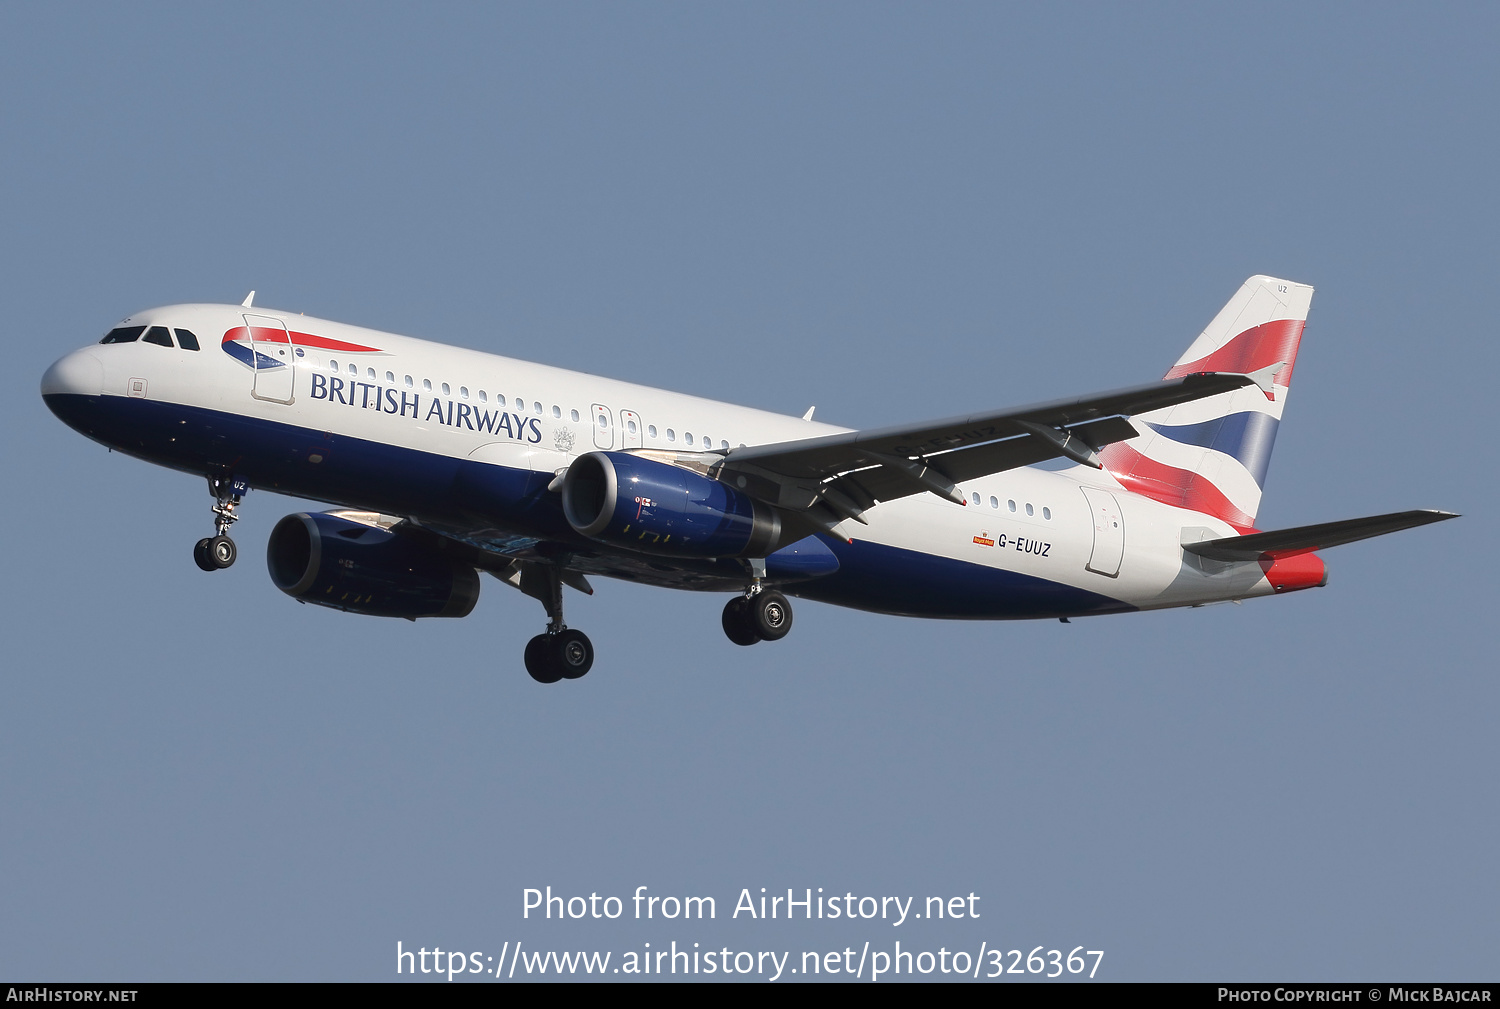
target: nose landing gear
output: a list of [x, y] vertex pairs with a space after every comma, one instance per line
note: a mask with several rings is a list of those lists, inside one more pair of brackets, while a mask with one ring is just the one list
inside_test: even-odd
[[208, 475], [209, 491], [215, 498], [215, 503], [211, 510], [215, 516], [216, 536], [199, 540], [193, 550], [194, 561], [203, 571], [212, 571], [231, 567], [237, 558], [237, 549], [235, 543], [227, 534], [227, 530], [238, 519], [236, 509], [248, 487], [244, 480], [222, 475]]

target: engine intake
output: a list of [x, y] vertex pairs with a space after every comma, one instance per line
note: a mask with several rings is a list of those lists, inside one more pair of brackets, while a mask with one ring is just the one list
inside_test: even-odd
[[368, 615], [415, 619], [419, 617], [464, 617], [471, 612], [477, 601], [481, 584], [473, 567], [451, 561], [437, 552], [394, 533], [330, 513], [299, 513], [286, 516], [273, 528], [267, 547], [267, 562], [272, 582], [286, 594], [305, 602]]
[[571, 526], [583, 536], [645, 553], [691, 557], [763, 557], [772, 550], [782, 530], [779, 517], [774, 510], [721, 482], [678, 467], [626, 453], [593, 452], [576, 459], [566, 472], [561, 490], [564, 513]]

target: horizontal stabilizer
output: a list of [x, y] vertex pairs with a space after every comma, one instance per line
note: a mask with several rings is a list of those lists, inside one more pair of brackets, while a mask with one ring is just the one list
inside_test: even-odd
[[1221, 561], [1248, 561], [1267, 556], [1275, 558], [1291, 556], [1386, 534], [1456, 517], [1456, 513], [1424, 509], [1353, 519], [1183, 544], [1183, 549], [1202, 556]]

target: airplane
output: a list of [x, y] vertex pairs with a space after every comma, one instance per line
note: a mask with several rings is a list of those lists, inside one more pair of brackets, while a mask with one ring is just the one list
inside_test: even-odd
[[360, 614], [411, 619], [467, 616], [477, 604], [482, 571], [542, 603], [548, 625], [524, 647], [525, 669], [540, 683], [580, 678], [594, 665], [593, 644], [564, 621], [564, 586], [592, 595], [591, 575], [685, 590], [732, 593], [720, 620], [728, 640], [742, 647], [783, 638], [792, 626], [791, 596], [888, 614], [957, 619], [1057, 619], [1247, 599], [1326, 585], [1327, 571], [1316, 550], [1455, 517], [1450, 511], [1415, 510], [1264, 532], [1253, 526], [1314, 289], [1304, 284], [1260, 275], [1247, 280], [1159, 382], [1083, 397], [868, 430], [853, 430], [798, 418], [255, 306], [253, 290], [241, 305], [181, 304], [136, 313], [47, 369], [40, 386], [46, 404], [65, 424], [116, 451], [207, 478], [216, 534], [197, 541], [193, 559], [205, 572], [231, 567], [238, 551], [228, 532], [249, 489], [261, 488], [336, 506], [282, 517], [268, 539], [267, 562], [272, 583], [296, 600]]

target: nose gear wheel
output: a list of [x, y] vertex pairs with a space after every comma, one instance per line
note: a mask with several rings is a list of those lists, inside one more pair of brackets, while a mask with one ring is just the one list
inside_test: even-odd
[[202, 539], [194, 546], [194, 558], [196, 565], [207, 572], [231, 567], [237, 557], [237, 549], [234, 541], [227, 536], [217, 536]]

